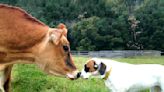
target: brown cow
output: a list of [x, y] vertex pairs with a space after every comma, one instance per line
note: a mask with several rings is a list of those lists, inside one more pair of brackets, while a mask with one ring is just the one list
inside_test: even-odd
[[65, 25], [64, 24], [60, 24], [57, 28], [49, 28], [48, 26], [34, 18], [23, 10], [17, 7], [14, 7], [6, 5], [0, 4], [0, 92], [9, 92], [9, 87], [12, 65], [16, 63], [31, 63], [36, 64], [42, 69], [48, 73], [52, 74], [56, 76], [67, 77], [71, 79], [75, 79], [77, 74], [77, 71], [72, 59], [72, 57], [70, 53], [70, 50], [69, 43], [66, 36], [67, 34], [67, 29]]

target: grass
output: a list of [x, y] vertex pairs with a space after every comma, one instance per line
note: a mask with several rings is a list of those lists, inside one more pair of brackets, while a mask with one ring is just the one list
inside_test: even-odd
[[[51, 76], [46, 74], [39, 69], [34, 65], [21, 64], [17, 64], [16, 66], [15, 64], [12, 73], [12, 92], [108, 92], [108, 89], [106, 88], [104, 83], [103, 80], [99, 79], [90, 79], [86, 80], [80, 79], [72, 81], [67, 79]], [[145, 63], [153, 63], [164, 64], [164, 57], [135, 57], [131, 58], [122, 58], [114, 59], [121, 62], [136, 63], [134, 64]], [[88, 58], [82, 57], [74, 57], [76, 66], [80, 69], [81, 69]], [[147, 92], [149, 91], [145, 91], [143, 92]]]

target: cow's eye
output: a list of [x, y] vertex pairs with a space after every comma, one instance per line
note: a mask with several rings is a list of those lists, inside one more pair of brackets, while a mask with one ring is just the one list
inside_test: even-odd
[[65, 45], [66, 46], [63, 46], [64, 51], [68, 51], [69, 49], [69, 47]]

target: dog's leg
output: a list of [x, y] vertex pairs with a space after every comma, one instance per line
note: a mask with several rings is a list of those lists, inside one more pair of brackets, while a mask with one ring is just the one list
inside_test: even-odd
[[118, 91], [113, 87], [111, 86], [112, 87], [107, 87], [109, 88], [109, 92], [120, 92]]
[[162, 87], [161, 88], [161, 92], [164, 92], [164, 86]]
[[105, 81], [105, 83], [106, 87], [109, 89], [109, 92], [117, 92], [115, 88], [111, 82], [107, 81]]
[[164, 76], [162, 76], [160, 82], [161, 92], [164, 92]]
[[154, 87], [151, 87], [150, 90], [150, 92], [155, 92]]
[[123, 89], [118, 89], [120, 90], [113, 89], [111, 88], [109, 92], [129, 92], [127, 90]]
[[110, 88], [109, 92], [117, 92], [119, 91], [111, 90]]
[[160, 86], [154, 86], [150, 88], [150, 92], [164, 92], [162, 91], [161, 90]]
[[161, 86], [161, 92], [164, 92], [164, 83], [162, 83]]

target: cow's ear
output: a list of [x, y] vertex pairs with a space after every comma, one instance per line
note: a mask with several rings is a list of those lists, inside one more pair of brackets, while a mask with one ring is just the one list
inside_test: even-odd
[[50, 40], [57, 45], [60, 41], [61, 37], [64, 35], [66, 38], [67, 36], [67, 29], [65, 25], [61, 23], [56, 27], [58, 28], [52, 28], [48, 29], [50, 30], [49, 34], [50, 32]]
[[106, 70], [106, 65], [105, 64], [101, 62], [99, 66], [100, 67], [98, 71], [99, 71], [100, 75], [104, 75]]
[[55, 28], [51, 28], [53, 29], [50, 29], [49, 35], [50, 39], [50, 41], [57, 45], [60, 41], [61, 38], [63, 34], [63, 30]]
[[56, 27], [59, 29], [63, 30], [63, 34], [66, 38], [67, 37], [67, 33], [68, 31], [66, 27], [67, 26], [62, 23], [61, 23]]

